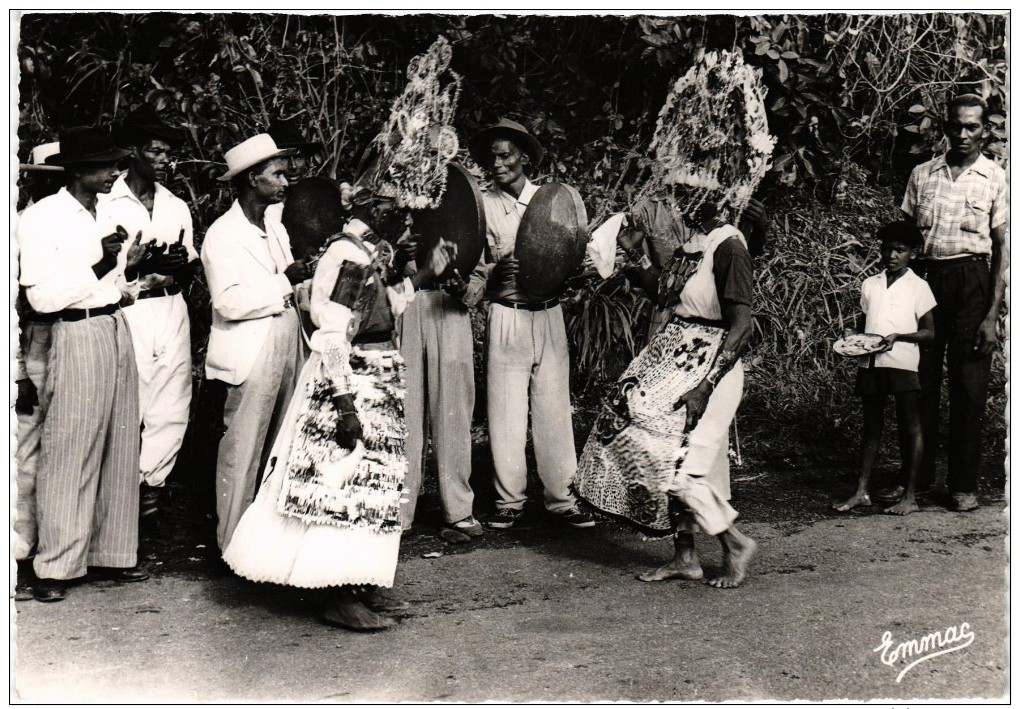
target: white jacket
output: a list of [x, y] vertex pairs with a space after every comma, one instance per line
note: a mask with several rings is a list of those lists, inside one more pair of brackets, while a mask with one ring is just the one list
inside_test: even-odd
[[240, 385], [246, 380], [262, 348], [273, 318], [284, 313], [286, 299], [294, 295], [294, 289], [282, 270], [293, 261], [288, 234], [282, 224], [267, 214], [265, 233], [247, 220], [236, 199], [229, 210], [211, 225], [202, 244], [201, 257], [205, 269], [211, 298], [213, 316], [205, 362], [206, 378], [221, 380], [229, 384]]

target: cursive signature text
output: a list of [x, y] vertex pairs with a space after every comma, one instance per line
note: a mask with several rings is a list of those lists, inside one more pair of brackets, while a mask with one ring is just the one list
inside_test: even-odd
[[904, 660], [910, 661], [896, 678], [896, 683], [900, 682], [907, 672], [917, 665], [934, 657], [959, 650], [968, 646], [976, 639], [968, 623], [964, 622], [957, 626], [951, 626], [942, 631], [931, 632], [918, 639], [911, 639], [896, 644], [890, 631], [884, 632], [879, 646], [872, 651], [880, 653], [881, 662], [891, 667]]

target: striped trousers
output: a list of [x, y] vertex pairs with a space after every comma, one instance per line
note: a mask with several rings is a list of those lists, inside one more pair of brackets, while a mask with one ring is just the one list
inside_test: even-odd
[[53, 325], [47, 380], [41, 398], [47, 414], [43, 424], [36, 494], [39, 541], [34, 567], [37, 577], [67, 580], [85, 575], [88, 565], [128, 568], [137, 564], [139, 487], [138, 466], [140, 425], [137, 372], [130, 334], [122, 312], [114, 315], [94, 317], [75, 322], [58, 322]]

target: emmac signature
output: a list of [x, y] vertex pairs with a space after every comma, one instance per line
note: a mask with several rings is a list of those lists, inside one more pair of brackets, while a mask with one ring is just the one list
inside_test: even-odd
[[975, 636], [968, 623], [964, 622], [957, 626], [951, 626], [942, 631], [931, 632], [918, 639], [911, 639], [896, 644], [890, 631], [884, 632], [879, 646], [873, 652], [880, 652], [881, 662], [891, 667], [903, 660], [910, 660], [909, 664], [900, 672], [896, 679], [896, 683], [900, 682], [907, 672], [919, 664], [934, 657], [961, 650], [973, 643]]

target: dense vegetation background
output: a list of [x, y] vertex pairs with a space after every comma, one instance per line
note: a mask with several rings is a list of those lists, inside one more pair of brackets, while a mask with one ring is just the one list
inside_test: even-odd
[[[224, 150], [263, 128], [275, 117], [296, 118], [309, 137], [327, 146], [317, 172], [348, 179], [358, 156], [384, 122], [391, 99], [402, 89], [407, 62], [442, 33], [454, 46], [453, 68], [465, 78], [457, 125], [462, 142], [483, 124], [505, 115], [527, 124], [550, 151], [537, 179], [566, 181], [581, 190], [593, 221], [627, 205], [666, 92], [700, 49], [741, 49], [747, 61], [763, 70], [770, 129], [778, 139], [772, 167], [759, 193], [771, 215], [770, 243], [758, 266], [754, 351], [749, 355], [747, 392], [740, 416], [744, 455], [771, 468], [815, 464], [833, 455], [844, 469], [857, 442], [858, 406], [851, 393], [852, 363], [833, 356], [829, 345], [857, 313], [858, 284], [876, 268], [875, 226], [895, 216], [909, 169], [941, 149], [940, 119], [947, 97], [966, 90], [988, 97], [995, 131], [988, 154], [1005, 161], [1005, 16], [981, 14], [792, 15], [647, 17], [585, 16], [580, 17], [411, 15], [97, 14], [26, 14], [20, 19], [20, 155], [73, 125], [113, 123], [143, 102], [153, 103], [170, 123], [185, 126], [190, 136], [169, 186], [193, 207], [197, 239], [228, 204], [229, 194], [214, 179]], [[617, 376], [642, 341], [648, 302], [619, 275], [603, 283], [590, 271], [574, 281], [568, 320], [574, 353], [576, 409], [581, 433], [586, 434], [602, 383]], [[198, 387], [210, 311], [201, 277], [190, 291]], [[1001, 357], [994, 373], [988, 444], [1001, 453], [1004, 439], [1004, 382]]]

